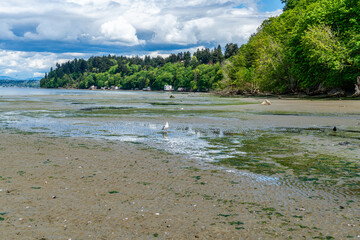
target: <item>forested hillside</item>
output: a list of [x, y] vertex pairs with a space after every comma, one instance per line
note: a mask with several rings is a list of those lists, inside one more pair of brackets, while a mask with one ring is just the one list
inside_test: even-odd
[[267, 91], [279, 93], [288, 93], [301, 91], [311, 94], [319, 94], [333, 90], [354, 92], [354, 85], [360, 72], [360, 0], [282, 0], [286, 5], [283, 12], [280, 16], [271, 18], [263, 22], [256, 33], [249, 40], [247, 44], [242, 45], [238, 53], [224, 68], [224, 79], [222, 87], [230, 92], [241, 93], [254, 93]]
[[86, 89], [93, 85], [99, 87], [108, 87], [117, 86], [123, 89], [140, 89], [149, 87], [153, 90], [160, 90], [164, 89], [164, 85], [172, 85], [176, 89], [181, 88], [191, 91], [207, 91], [218, 87], [219, 83], [223, 78], [221, 63], [237, 53], [238, 49], [237, 44], [226, 44], [224, 55], [220, 45], [212, 50], [206, 48], [201, 50], [197, 50], [192, 56], [190, 52], [172, 54], [166, 58], [159, 56], [155, 58], [148, 56], [141, 58], [137, 56], [135, 57], [114, 56], [92, 57], [87, 60], [81, 59], [77, 59], [61, 64], [57, 64], [55, 69], [51, 69], [49, 73], [41, 81], [41, 87], [52, 88], [65, 87]]
[[247, 43], [238, 48], [237, 44], [226, 44], [224, 56], [220, 46], [211, 50], [207, 49], [199, 50], [191, 56], [190, 52], [172, 54], [165, 59], [160, 56], [156, 58], [124, 57], [109, 56], [105, 57], [92, 57], [87, 60], [75, 60], [59, 65], [41, 80], [41, 87], [61, 87], [88, 88], [92, 85], [103, 87], [118, 86], [124, 89], [128, 89], [150, 87], [154, 90], [161, 90], [165, 84], [171, 84], [176, 89], [180, 87], [193, 91], [205, 91], [213, 89], [221, 90], [228, 93], [247, 94], [254, 94], [266, 92], [281, 93], [288, 93], [305, 92], [309, 94], [319, 94], [326, 93], [332, 90], [339, 93], [354, 92], [356, 80], [360, 73], [360, 0], [281, 0], [285, 3], [284, 12], [279, 16], [265, 20], [255, 33], [251, 37]]

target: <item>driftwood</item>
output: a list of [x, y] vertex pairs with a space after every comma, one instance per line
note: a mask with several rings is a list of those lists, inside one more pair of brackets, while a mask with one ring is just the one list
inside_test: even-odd
[[354, 92], [353, 97], [359, 97], [360, 95], [360, 76], [358, 76], [357, 79], [357, 83], [355, 85], [355, 94]]

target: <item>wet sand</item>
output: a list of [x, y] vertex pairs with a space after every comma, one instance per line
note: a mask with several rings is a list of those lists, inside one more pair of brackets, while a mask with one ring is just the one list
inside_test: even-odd
[[[188, 154], [171, 154], [160, 148], [138, 142], [128, 142], [105, 140], [95, 134], [90, 136], [100, 139], [76, 138], [61, 127], [52, 130], [50, 126], [68, 126], [70, 130], [83, 126], [100, 125], [112, 122], [152, 123], [155, 127], [163, 123], [164, 117], [171, 122], [170, 138], [186, 126], [202, 131], [214, 128], [235, 133], [260, 130], [271, 132], [276, 128], [320, 128], [325, 132], [320, 134], [300, 134], [295, 136], [301, 154], [312, 152], [321, 154], [325, 153], [343, 158], [350, 164], [359, 163], [360, 156], [359, 123], [360, 101], [279, 99], [270, 99], [272, 106], [261, 106], [262, 98], [213, 98], [208, 95], [186, 94], [175, 94], [174, 105], [169, 104], [169, 94], [134, 95], [131, 91], [122, 94], [73, 94], [68, 95], [2, 96], [0, 103], [1, 122], [0, 141], [0, 239], [213, 239], [360, 239], [360, 197], [356, 191], [345, 192], [341, 184], [320, 186], [296, 179], [290, 167], [284, 174], [262, 175], [230, 167], [208, 164]], [[95, 106], [120, 107], [133, 105], [134, 109], [124, 113], [111, 108], [105, 115], [88, 114], [80, 109]], [[163, 136], [154, 130], [149, 132], [155, 138]], [[332, 126], [338, 126], [338, 134], [332, 134]], [[351, 135], [346, 135], [344, 130], [355, 130]], [[359, 176], [349, 180], [356, 185]], [[46, 125], [43, 121], [52, 121], [52, 125]], [[49, 129], [42, 133], [33, 133], [44, 129]], [[350, 145], [340, 145], [349, 140]], [[91, 132], [95, 128], [84, 128]], [[244, 105], [240, 103], [256, 103]]]
[[0, 135], [0, 239], [7, 239], [314, 239], [334, 239], [360, 238], [359, 202], [355, 201], [341, 202], [327, 199], [309, 198], [290, 186], [282, 186], [273, 181], [269, 181], [224, 168], [200, 167], [196, 162], [184, 157], [149, 148], [136, 144], [85, 139], [49, 137], [42, 135], [10, 134], [3, 131]]

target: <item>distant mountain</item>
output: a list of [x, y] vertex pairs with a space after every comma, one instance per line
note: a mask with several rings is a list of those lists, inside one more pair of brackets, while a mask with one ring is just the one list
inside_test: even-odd
[[44, 77], [34, 77], [25, 79], [26, 80], [37, 80], [38, 81], [42, 79]]
[[11, 77], [5, 76], [0, 76], [0, 80], [18, 80], [16, 79]]
[[5, 76], [0, 76], [0, 80], [6, 80], [21, 81], [39, 81], [44, 77], [40, 77], [24, 78], [16, 78]]

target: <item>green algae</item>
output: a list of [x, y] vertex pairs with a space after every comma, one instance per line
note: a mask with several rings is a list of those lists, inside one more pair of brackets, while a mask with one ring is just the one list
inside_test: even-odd
[[127, 116], [128, 115], [142, 115], [147, 116], [160, 115], [179, 116], [186, 115], [184, 116], [212, 115], [220, 113], [225, 113], [229, 112], [228, 110], [218, 109], [190, 109], [168, 108], [97, 108], [99, 109], [87, 110], [80, 110], [73, 113], [75, 116], [82, 117], [98, 117], [111, 115], [115, 115], [119, 116], [123, 115]]
[[107, 193], [112, 194], [120, 193], [117, 191], [110, 191]]
[[[338, 138], [338, 135], [333, 136], [326, 131], [319, 129], [273, 129], [270, 131], [262, 131], [258, 130], [245, 133], [232, 134], [228, 137], [207, 139], [212, 146], [223, 147], [222, 153], [232, 155], [222, 159], [214, 164], [225, 165], [248, 171], [253, 173], [265, 175], [276, 175], [282, 177], [282, 179], [290, 178], [294, 178], [300, 181], [323, 186], [334, 186], [343, 187], [354, 194], [359, 194], [360, 190], [359, 185], [359, 172], [360, 166], [359, 161], [342, 157], [335, 154], [325, 153], [314, 150], [307, 149], [299, 141], [298, 137], [305, 134], [311, 134], [321, 138], [334, 137]], [[349, 138], [353, 137], [351, 132], [345, 132], [341, 135], [345, 135]], [[234, 152], [239, 152], [239, 154], [234, 154]]]

